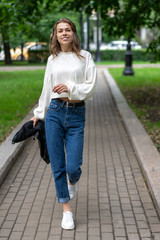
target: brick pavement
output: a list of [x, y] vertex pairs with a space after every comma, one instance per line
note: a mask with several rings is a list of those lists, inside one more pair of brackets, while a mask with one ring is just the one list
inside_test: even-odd
[[79, 186], [79, 194], [77, 198], [71, 202], [72, 208], [76, 222], [76, 229], [73, 231], [63, 231], [60, 226], [62, 215], [61, 205], [57, 203], [53, 179], [52, 176], [50, 166], [45, 164], [40, 158], [37, 143], [31, 139], [27, 144], [6, 178], [0, 189], [0, 240], [63, 240], [139, 240], [160, 239], [160, 221], [148, 190], [145, 183], [136, 157], [122, 122], [113, 101], [106, 83], [103, 78], [99, 68], [98, 81], [98, 90], [93, 101], [87, 103], [84, 156], [83, 171]]

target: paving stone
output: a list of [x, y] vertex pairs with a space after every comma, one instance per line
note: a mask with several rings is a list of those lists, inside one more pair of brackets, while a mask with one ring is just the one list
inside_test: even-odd
[[23, 233], [19, 231], [18, 232], [14, 232], [14, 230], [11, 234], [10, 238], [8, 239], [13, 240], [21, 239]]
[[17, 214], [8, 214], [6, 218], [6, 221], [13, 221], [17, 218]]
[[37, 228], [35, 227], [29, 227], [27, 226], [24, 232], [24, 236], [31, 237], [35, 237], [37, 230]]
[[137, 224], [139, 229], [143, 229], [150, 228], [148, 226], [148, 222], [146, 221], [136, 221]]
[[106, 233], [104, 232], [108, 233], [112, 233], [113, 232], [113, 228], [111, 224], [110, 225], [108, 224], [102, 224], [101, 227], [102, 234], [103, 232]]
[[137, 233], [137, 229], [136, 225], [126, 225], [127, 234], [128, 233]]
[[2, 224], [2, 229], [8, 229], [6, 228], [11, 229], [12, 229], [12, 228], [15, 223], [14, 221], [5, 221], [3, 225]]
[[147, 218], [150, 224], [159, 224], [160, 222], [158, 217], [149, 217]]
[[25, 224], [17, 223], [16, 223], [13, 228], [12, 230], [16, 232], [23, 232], [24, 228], [25, 228]]
[[48, 236], [48, 233], [46, 232], [38, 232], [36, 235], [35, 240], [47, 240]]
[[5, 229], [4, 227], [2, 230], [1, 228], [0, 234], [0, 238], [3, 237], [9, 237], [11, 231], [12, 230], [7, 228]]
[[91, 226], [88, 230], [89, 237], [90, 235], [95, 236], [100, 236], [100, 228], [95, 228], [97, 227], [91, 228]]
[[114, 238], [113, 234], [111, 233], [102, 233], [102, 240], [113, 240]]
[[126, 236], [125, 229], [114, 229], [114, 232], [115, 236], [120, 237], [125, 237]]
[[[82, 240], [92, 239], [93, 238], [94, 240], [94, 238], [92, 235], [90, 238], [90, 235], [87, 239], [87, 234], [82, 232], [76, 232], [75, 236], [75, 240], [79, 240], [84, 239]], [[95, 239], [96, 240], [96, 237]]]
[[50, 227], [50, 225], [48, 224], [39, 224], [38, 231], [39, 232], [48, 232]]
[[140, 234], [141, 238], [146, 237], [151, 237], [151, 233], [150, 230], [146, 229], [140, 229], [139, 232], [140, 230]]
[[115, 240], [126, 240], [126, 237], [115, 237]]
[[[62, 238], [68, 238], [72, 239], [74, 236], [74, 231], [66, 231], [64, 230], [62, 234]], [[83, 235], [81, 232], [79, 235]], [[85, 234], [84, 233], [84, 235], [85, 235]]]
[[156, 233], [160, 233], [160, 224], [150, 224], [150, 225], [152, 232]]
[[141, 240], [138, 234], [128, 234], [128, 240]]
[[59, 228], [57, 227], [52, 227], [50, 231], [50, 235], [61, 235], [62, 230], [60, 226]]
[[[101, 238], [98, 237], [90, 236], [89, 235], [88, 240], [99, 240]], [[80, 239], [79, 238], [79, 240], [80, 240]]]
[[154, 238], [154, 240], [159, 240], [160, 238], [160, 234], [158, 233], [153, 234], [152, 235]]

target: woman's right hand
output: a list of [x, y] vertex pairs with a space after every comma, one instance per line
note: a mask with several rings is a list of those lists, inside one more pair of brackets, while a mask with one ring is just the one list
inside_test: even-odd
[[38, 119], [34, 117], [33, 117], [29, 120], [33, 121], [33, 127], [35, 127], [37, 122], [39, 119]]

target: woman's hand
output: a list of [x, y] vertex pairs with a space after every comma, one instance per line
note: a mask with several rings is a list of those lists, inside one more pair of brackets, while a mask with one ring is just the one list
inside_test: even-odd
[[35, 127], [37, 122], [39, 119], [38, 119], [34, 117], [33, 117], [29, 120], [33, 121], [33, 127]]
[[59, 84], [55, 86], [54, 87], [52, 91], [56, 93], [56, 91], [59, 95], [60, 94], [64, 92], [68, 92], [68, 89], [66, 85], [64, 84]]

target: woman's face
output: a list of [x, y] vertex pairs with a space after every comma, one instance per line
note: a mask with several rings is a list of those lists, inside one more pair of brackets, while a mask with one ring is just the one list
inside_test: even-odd
[[70, 24], [63, 22], [62, 22], [58, 24], [57, 27], [57, 39], [61, 46], [61, 48], [65, 47], [66, 49], [66, 47], [70, 48], [72, 44], [73, 40], [73, 34], [74, 34], [70, 25]]

